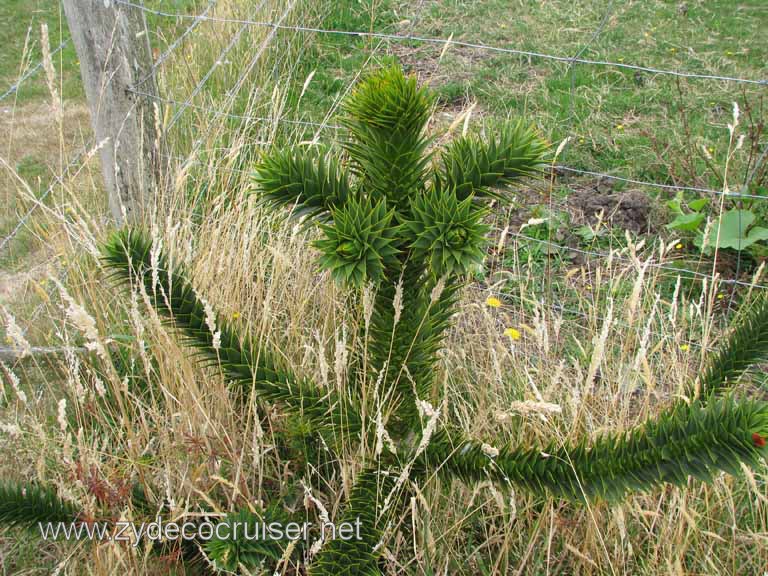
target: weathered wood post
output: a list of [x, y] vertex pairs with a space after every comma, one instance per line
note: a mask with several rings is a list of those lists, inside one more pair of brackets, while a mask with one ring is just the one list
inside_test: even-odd
[[144, 12], [139, 9], [117, 3], [113, 0], [63, 0], [64, 9], [78, 57], [97, 143], [103, 143], [100, 150], [102, 169], [111, 211], [118, 223], [140, 221], [145, 210], [153, 201], [160, 179], [161, 157], [160, 134], [157, 133], [155, 108], [157, 87], [152, 71], [152, 57]]

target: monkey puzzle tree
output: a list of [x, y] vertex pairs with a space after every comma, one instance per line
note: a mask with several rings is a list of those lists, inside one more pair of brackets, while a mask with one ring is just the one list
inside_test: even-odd
[[[352, 357], [348, 390], [326, 390], [296, 372], [267, 347], [221, 320], [215, 344], [202, 302], [181, 270], [173, 270], [144, 233], [126, 229], [116, 232], [105, 246], [105, 259], [124, 279], [142, 283], [157, 309], [169, 316], [208, 362], [218, 363], [234, 386], [301, 418], [305, 430], [322, 438], [332, 452], [340, 453], [356, 444], [375, 448], [355, 452], [366, 456], [339, 522], [361, 519], [361, 539], [328, 541], [309, 562], [312, 575], [363, 575], [380, 573], [378, 558], [388, 529], [402, 515], [409, 486], [432, 473], [469, 482], [491, 480], [577, 501], [593, 498], [617, 500], [631, 490], [646, 490], [665, 482], [683, 484], [690, 475], [707, 481], [717, 469], [737, 473], [742, 462], [754, 465], [766, 455], [765, 438], [768, 434], [768, 404], [736, 400], [727, 392], [742, 373], [768, 353], [768, 305], [761, 299], [695, 384], [688, 402], [677, 401], [640, 427], [565, 446], [557, 443], [538, 447], [492, 446], [468, 437], [433, 407], [442, 403], [435, 380], [439, 352], [462, 288], [483, 260], [488, 226], [484, 223], [490, 199], [505, 200], [503, 189], [539, 172], [546, 147], [530, 128], [519, 122], [504, 124], [488, 139], [465, 135], [436, 150], [426, 128], [433, 104], [429, 91], [395, 67], [378, 70], [360, 83], [345, 102], [342, 123], [347, 132], [339, 149], [297, 148], [267, 150], [255, 169], [255, 193], [263, 204], [276, 209], [284, 207], [318, 225], [318, 266], [357, 295], [352, 305], [363, 306], [363, 290], [375, 295], [359, 337], [365, 345]], [[261, 558], [279, 558], [282, 550], [243, 540], [209, 542], [205, 548], [220, 567], [255, 566]], [[231, 518], [257, 519], [247, 511], [237, 511]]]

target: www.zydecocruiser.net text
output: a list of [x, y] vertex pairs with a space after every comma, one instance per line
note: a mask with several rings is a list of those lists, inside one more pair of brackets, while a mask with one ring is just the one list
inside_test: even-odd
[[[108, 522], [38, 522], [38, 529], [43, 540], [80, 540], [126, 542], [136, 547], [142, 539], [152, 541], [195, 540], [199, 541], [218, 540], [257, 540], [264, 541], [303, 540], [308, 541], [310, 537], [310, 529], [315, 525], [310, 522], [255, 522], [237, 521], [213, 523], [208, 521], [200, 522], [167, 522], [158, 517], [155, 521], [138, 523], [126, 521]], [[325, 539], [360, 540], [361, 521], [358, 517], [354, 522], [324, 523], [319, 526]]]

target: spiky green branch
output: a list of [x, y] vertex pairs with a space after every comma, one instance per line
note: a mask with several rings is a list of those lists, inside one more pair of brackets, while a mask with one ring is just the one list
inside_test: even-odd
[[395, 246], [395, 229], [390, 225], [394, 211], [387, 209], [385, 199], [375, 203], [369, 198], [351, 199], [342, 208], [334, 208], [331, 212], [333, 225], [320, 225], [324, 237], [313, 244], [322, 252], [319, 262], [320, 266], [331, 271], [334, 278], [339, 281], [360, 288], [368, 281], [378, 282], [383, 276], [385, 267], [396, 264], [398, 250]]
[[260, 201], [271, 207], [293, 207], [296, 215], [306, 215], [312, 217], [326, 216], [334, 208], [341, 208], [352, 195], [347, 172], [336, 157], [321, 149], [299, 149], [273, 150], [263, 155], [255, 170], [253, 179], [260, 192]]
[[406, 77], [398, 67], [389, 67], [381, 70], [357, 86], [344, 104], [341, 122], [348, 130], [349, 138], [343, 144], [350, 158], [353, 172], [358, 177], [361, 190], [375, 199], [386, 198], [391, 206], [404, 210], [411, 195], [424, 189], [429, 160], [427, 150], [431, 139], [424, 134], [424, 128], [431, 112], [432, 96], [426, 88], [419, 87], [415, 77]]
[[708, 361], [702, 376], [688, 388], [687, 393], [691, 398], [698, 396], [704, 399], [727, 390], [733, 386], [745, 372], [758, 363], [768, 361], [768, 297], [762, 292], [756, 300], [745, 312], [742, 319], [738, 321], [719, 349]]
[[[382, 285], [377, 293], [369, 329], [367, 350], [370, 381], [380, 381], [381, 396], [390, 396], [398, 399], [400, 407], [393, 416], [392, 426], [403, 432], [417, 426], [415, 394], [422, 399], [431, 397], [438, 352], [442, 346], [458, 296], [461, 284], [454, 282], [443, 283], [441, 292], [432, 294], [438, 287], [439, 279], [423, 273], [423, 269], [416, 264], [407, 263], [396, 283]], [[406, 295], [396, 302], [398, 284]]]
[[572, 446], [562, 446], [554, 442], [541, 449], [503, 446], [495, 456], [487, 446], [461, 436], [439, 432], [427, 449], [421, 465], [439, 469], [448, 478], [459, 477], [468, 482], [490, 479], [502, 483], [508, 482], [540, 494], [546, 493], [573, 500], [600, 498], [612, 501], [620, 500], [631, 490], [648, 490], [663, 483], [684, 484], [690, 475], [707, 482], [719, 470], [739, 475], [741, 462], [755, 467], [761, 458], [768, 457], [765, 439], [768, 435], [768, 403], [747, 401], [737, 403], [730, 398], [722, 398], [703, 405], [697, 401], [689, 405], [680, 403], [637, 428], [624, 432], [604, 435], [592, 442], [582, 441]]
[[368, 469], [359, 474], [345, 510], [340, 519], [335, 522], [336, 527], [346, 523], [359, 529], [359, 533], [350, 539], [337, 538], [326, 543], [310, 568], [310, 576], [379, 576], [381, 573], [377, 565], [377, 560], [380, 555], [383, 535], [393, 514], [400, 509], [401, 493], [392, 493], [395, 487], [394, 476], [382, 474], [373, 469]]
[[141, 230], [123, 229], [113, 234], [104, 247], [104, 261], [124, 280], [142, 283], [155, 308], [172, 319], [176, 326], [182, 329], [188, 345], [195, 347], [199, 359], [206, 364], [219, 364], [228, 378], [246, 393], [252, 388], [263, 401], [282, 403], [292, 413], [310, 421], [320, 428], [338, 435], [357, 434], [360, 430], [360, 419], [355, 409], [333, 391], [321, 389], [308, 380], [297, 376], [277, 359], [276, 355], [263, 346], [259, 346], [250, 338], [241, 336], [225, 319], [216, 319], [218, 347], [214, 345], [215, 336], [207, 322], [205, 307], [182, 271], [170, 269], [165, 254], [159, 252], [154, 270], [158, 284], [153, 284], [152, 242]]
[[0, 482], [0, 525], [12, 527], [35, 528], [39, 523], [56, 522], [73, 522], [77, 520], [79, 511], [75, 505], [59, 497], [54, 489], [36, 484], [16, 483], [4, 480]]
[[[288, 546], [288, 540], [279, 538], [272, 532], [265, 534], [264, 525], [275, 523], [283, 529], [291, 522], [301, 526], [303, 521], [299, 518], [292, 517], [281, 508], [282, 501], [269, 506], [263, 514], [245, 509], [227, 515], [221, 522], [228, 527], [218, 527], [214, 537], [204, 544], [205, 551], [218, 570], [237, 572], [241, 566], [257, 566], [267, 561], [276, 562], [282, 559]], [[298, 539], [296, 551], [301, 551], [306, 542]]]
[[519, 179], [535, 175], [543, 167], [542, 158], [546, 148], [543, 142], [530, 127], [521, 122], [509, 122], [503, 126], [497, 136], [484, 140], [475, 135], [469, 135], [458, 138], [449, 144], [441, 155], [442, 165], [441, 169], [436, 175], [436, 182], [439, 189], [455, 192], [460, 200], [472, 195], [502, 198], [499, 194], [493, 191], [494, 187], [508, 185]]

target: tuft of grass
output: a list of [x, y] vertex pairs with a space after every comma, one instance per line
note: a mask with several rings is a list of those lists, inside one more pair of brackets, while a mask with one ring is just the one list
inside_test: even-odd
[[[699, 373], [705, 350], [716, 346], [725, 332], [732, 287], [712, 277], [713, 266], [651, 236], [629, 234], [573, 207], [573, 189], [613, 195], [633, 186], [595, 187], [593, 181], [573, 178], [517, 195], [517, 206], [490, 215], [494, 233], [484, 273], [465, 292], [435, 378], [449, 400], [443, 409], [475, 440], [536, 444], [554, 436], [565, 445], [580, 435], [630, 428], [684, 393], [691, 376]], [[120, 342], [131, 371], [113, 356], [61, 355], [45, 366], [36, 358], [7, 363], [29, 401], [23, 404], [3, 371], [0, 422], [21, 427], [19, 438], [0, 431], [0, 475], [47, 482], [88, 510], [99, 486], [161, 478], [165, 492], [148, 492], [142, 512], [220, 514], [257, 502], [276, 489], [297, 512], [315, 517], [295, 474], [306, 465], [286, 459], [285, 442], [304, 442], [299, 430], [283, 430], [280, 416], [231, 397], [217, 367], [200, 370], [152, 313], [142, 313], [142, 295], [114, 291], [91, 248], [107, 235], [98, 163], [92, 159], [77, 176], [57, 186], [45, 210], [36, 211], [29, 234], [43, 268], [28, 282], [22, 242], [0, 276], [3, 301], [19, 303], [12, 310], [33, 344], [63, 346], [89, 342], [65, 311], [69, 306], [47, 276], [63, 277], [67, 292], [93, 318], [99, 340]], [[402, 60], [442, 94], [431, 128], [441, 135], [477, 99], [472, 117], [524, 112], [554, 141], [573, 133], [563, 163], [662, 181], [719, 186], [719, 180], [703, 167], [694, 146], [700, 142], [715, 148], [716, 166], [722, 166], [732, 101], [746, 98], [760, 121], [759, 92], [726, 84], [644, 77], [642, 86], [627, 72], [574, 67], [574, 119], [570, 118], [570, 80], [565, 66], [450, 48], [440, 61], [440, 47], [279, 33], [231, 103], [225, 105], [227, 93], [267, 31], [250, 30], [192, 104], [261, 117], [334, 123], [334, 105], [362, 67]], [[669, 573], [760, 574], [768, 563], [768, 475], [763, 467], [738, 478], [717, 478], [711, 487], [694, 483], [628, 499], [622, 506], [584, 508], [484, 485], [472, 489], [433, 478], [416, 496], [387, 544], [383, 573], [456, 574], [630, 573], [650, 576]], [[190, 107], [171, 132], [174, 174], [150, 232], [177, 262], [192, 262], [191, 281], [229, 321], [243, 326], [256, 340], [269, 338], [291, 363], [331, 390], [344, 391], [345, 379], [334, 367], [366, 320], [349, 314], [344, 293], [314, 267], [306, 230], [268, 216], [248, 200], [247, 172], [264, 143], [311, 141], [317, 128], [229, 118]], [[508, 3], [441, 0], [421, 3], [300, 3], [290, 22], [328, 27], [401, 31], [573, 54], [585, 44], [604, 16], [606, 4], [582, 0], [509, 7]], [[621, 3], [584, 56], [759, 78], [767, 54], [757, 39], [766, 17], [759, 0], [688, 3], [687, 17], [677, 13], [678, 2]], [[57, 159], [41, 180], [61, 171], [61, 150], [82, 142], [88, 124], [86, 112], [66, 123], [74, 108], [65, 87], [65, 129], [52, 140], [46, 89], [29, 86], [29, 104], [16, 108], [12, 153], [0, 153], [36, 193], [42, 162]], [[3, 531], [0, 551], [10, 571], [51, 571], [65, 558], [64, 573], [87, 565], [95, 574], [156, 571], [158, 559], [141, 550], [48, 543]], [[161, 91], [172, 99], [185, 99], [238, 28], [208, 22], [160, 72]], [[303, 478], [333, 517], [359, 471], [352, 453], [335, 466]], [[268, 1], [264, 14], [253, 14], [253, 3], [221, 2], [217, 14], [274, 19], [286, 6]], [[5, 31], [27, 32], [26, 4], [3, 0]], [[16, 176], [8, 178], [9, 198], [25, 198], [5, 214], [16, 214], [32, 201]], [[188, 22], [174, 22], [151, 38], [161, 50]], [[547, 224], [527, 226], [520, 234], [565, 245], [557, 250], [515, 234], [530, 218], [548, 218]], [[744, 378], [737, 386], [757, 399], [766, 394], [758, 379]], [[109, 414], [90, 411], [102, 385], [110, 394]], [[58, 37], [58, 9], [46, 4], [53, 45]], [[24, 283], [9, 291], [9, 264], [24, 272]], [[709, 276], [707, 281], [656, 266], [693, 268]], [[573, 237], [571, 228], [589, 223], [599, 235]], [[169, 11], [202, 9], [200, 3], [163, 3]], [[139, 513], [138, 503], [116, 503], [113, 512]], [[67, 429], [56, 420], [61, 399], [66, 399]], [[17, 75], [20, 48], [7, 74], [7, 82]], [[162, 561], [183, 572], [172, 550]], [[611, 257], [588, 256], [575, 250], [612, 253]], [[176, 109], [170, 104], [160, 107], [166, 120]], [[733, 174], [742, 176], [744, 164], [737, 158]], [[501, 300], [499, 308], [486, 305], [489, 295]], [[228, 509], [212, 509], [211, 495]], [[19, 127], [43, 120], [36, 129]]]

